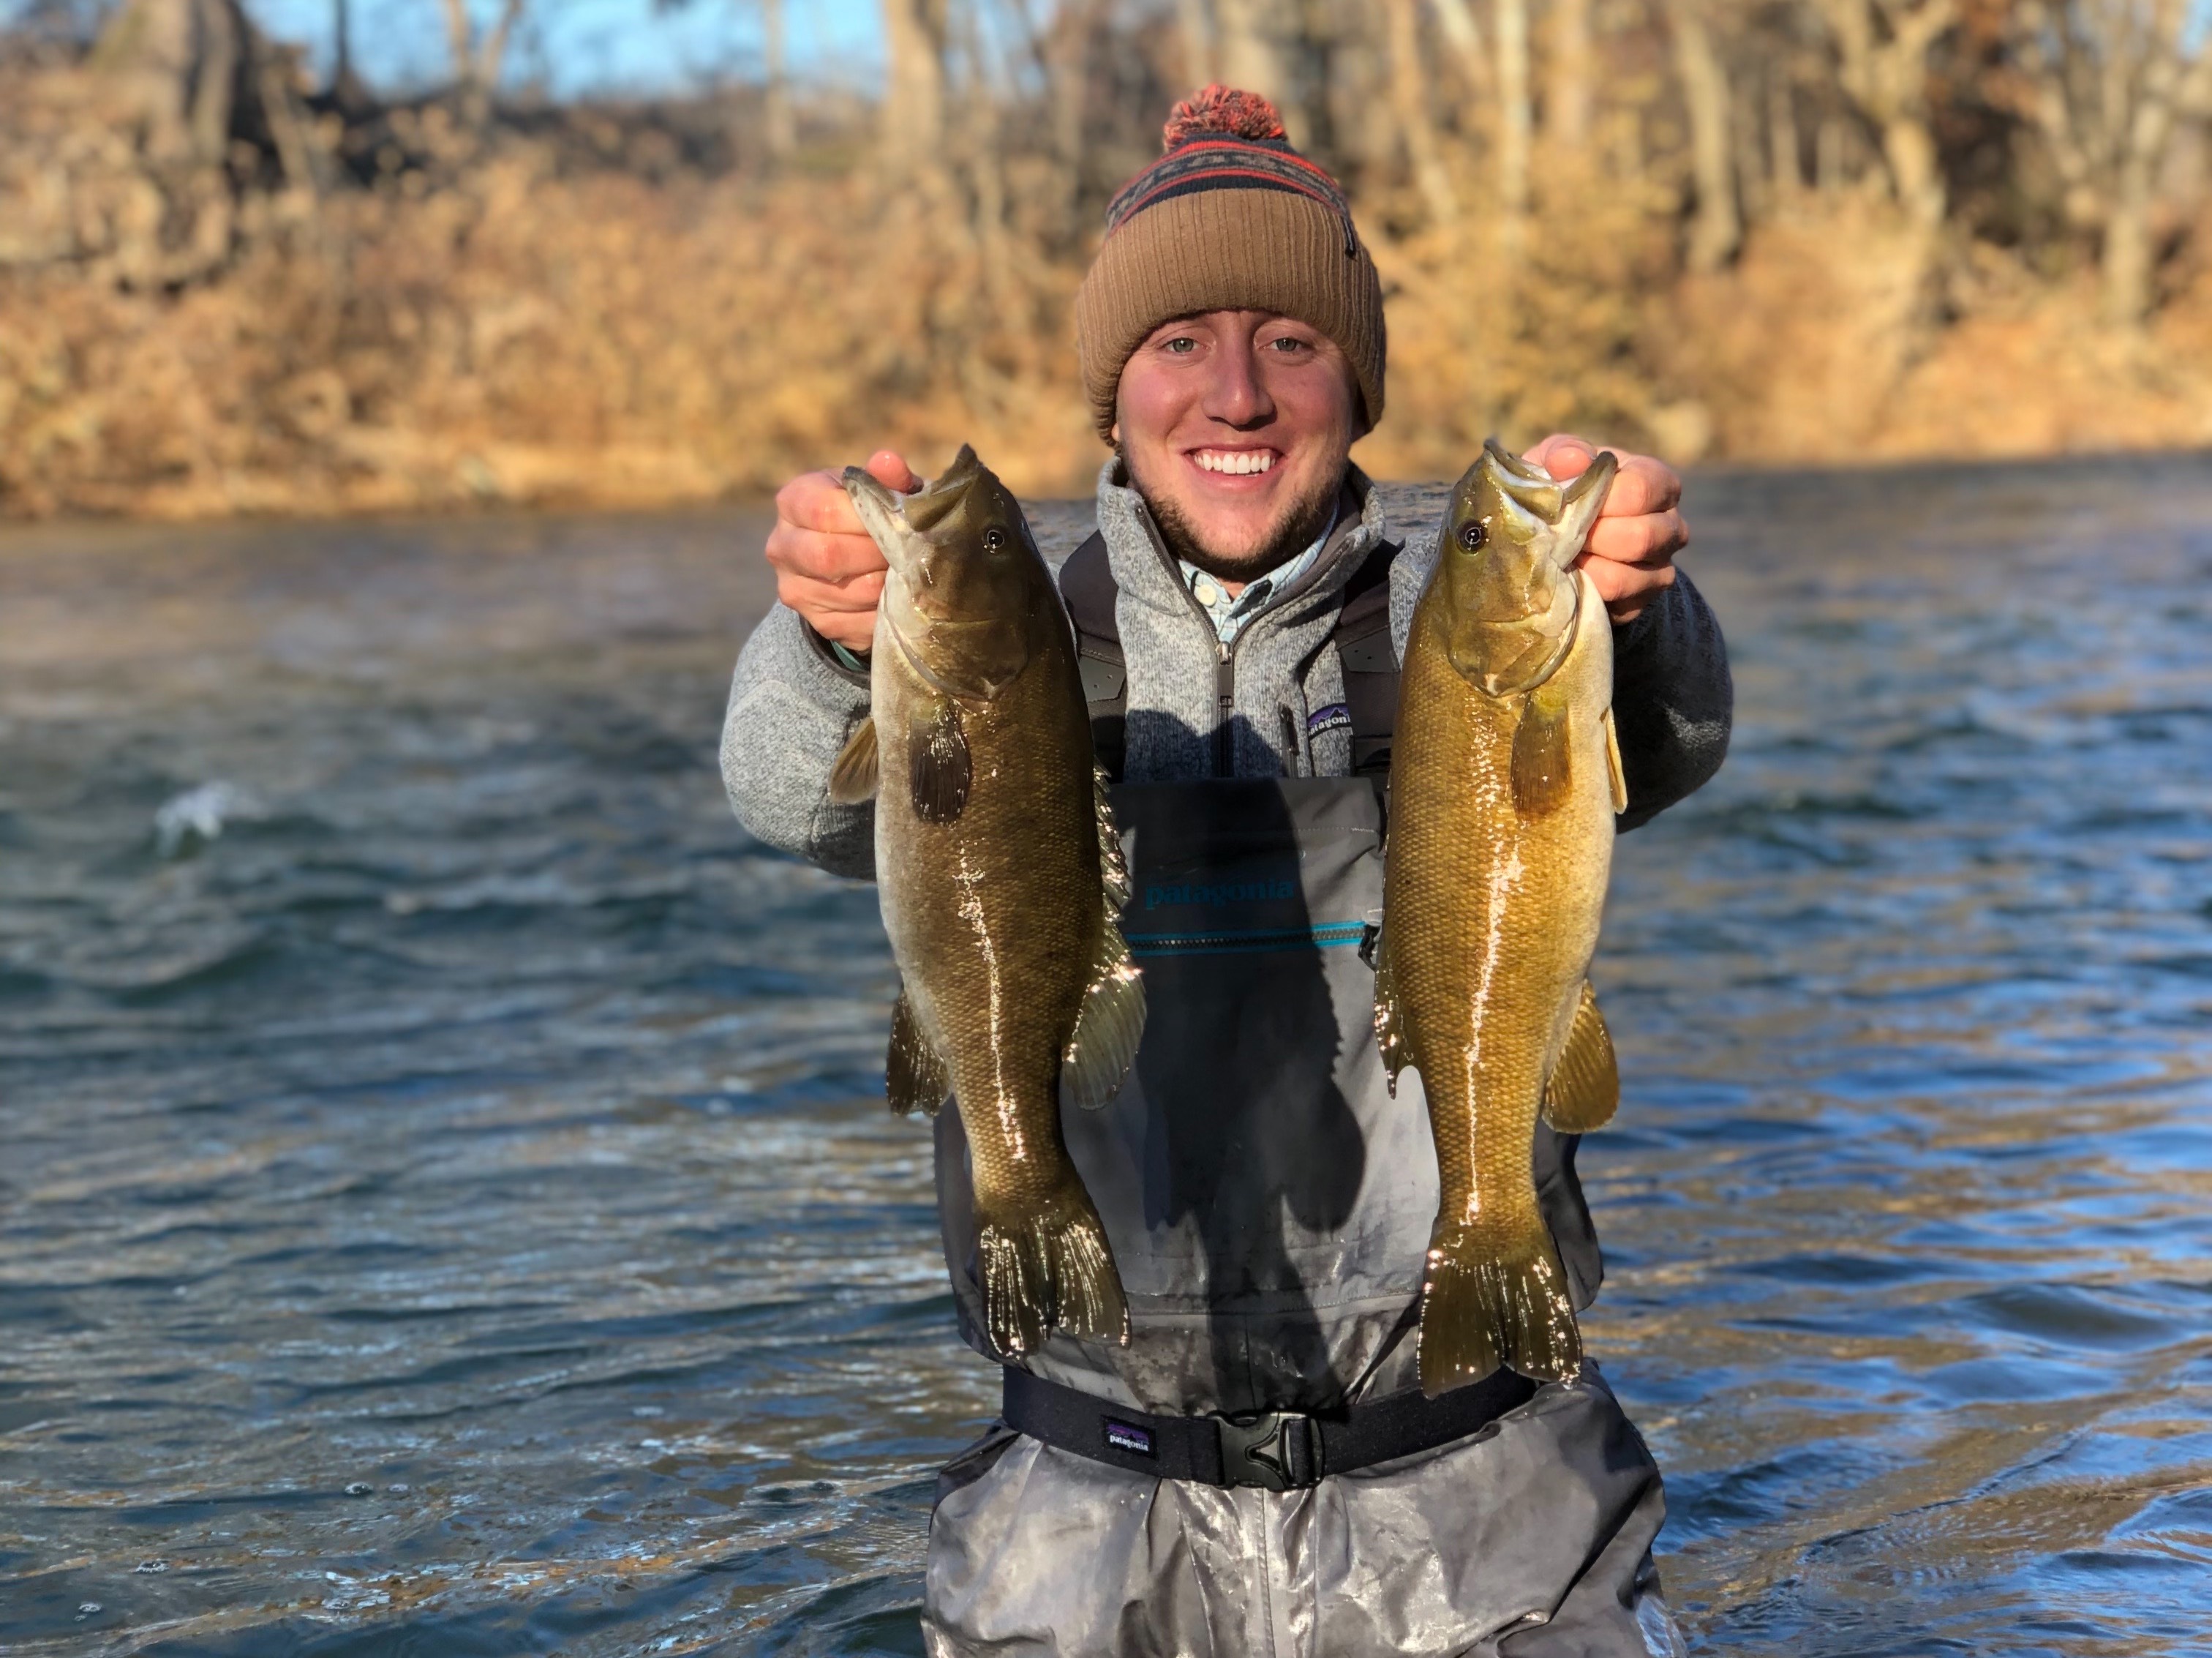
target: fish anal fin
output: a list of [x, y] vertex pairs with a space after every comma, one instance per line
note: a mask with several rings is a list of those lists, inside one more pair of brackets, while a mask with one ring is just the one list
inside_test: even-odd
[[1110, 909], [1105, 913], [1091, 979], [1063, 1057], [1062, 1078], [1068, 1098], [1081, 1110], [1100, 1110], [1112, 1100], [1124, 1082], [1139, 1046], [1146, 1017], [1146, 998], [1142, 978]]
[[861, 804], [875, 796], [878, 784], [879, 753], [877, 730], [872, 717], [864, 718], [848, 740], [834, 764], [829, 783], [829, 798], [835, 805], [851, 806]]
[[909, 1115], [918, 1109], [933, 1118], [951, 1090], [949, 1069], [929, 1041], [915, 1015], [909, 994], [902, 988], [894, 1007], [886, 1058], [886, 1094], [891, 1108], [896, 1114]]
[[1423, 1289], [1419, 1326], [1419, 1374], [1423, 1393], [1431, 1398], [1492, 1375], [1501, 1364], [1534, 1380], [1573, 1381], [1579, 1377], [1583, 1356], [1581, 1338], [1555, 1249], [1540, 1220], [1532, 1214], [1514, 1226], [1439, 1224], [1432, 1236]]
[[1627, 810], [1629, 798], [1624, 763], [1619, 746], [1615, 721], [1610, 705], [1603, 712], [1601, 722], [1604, 737], [1608, 779], [1614, 813], [1619, 815]]
[[1547, 815], [1566, 799], [1572, 782], [1569, 710], [1565, 696], [1552, 694], [1548, 683], [1527, 694], [1514, 738], [1511, 765], [1511, 783], [1516, 808], [1524, 820]]
[[1620, 1100], [1620, 1080], [1616, 1054], [1592, 987], [1585, 979], [1564, 1047], [1547, 1084], [1543, 1109], [1546, 1121], [1560, 1132], [1583, 1133], [1601, 1128], [1613, 1119]]
[[1386, 1083], [1393, 1098], [1398, 1076], [1412, 1061], [1407, 1045], [1403, 1010], [1397, 994], [1389, 948], [1390, 934], [1386, 924], [1374, 950], [1376, 974], [1374, 1022], [1376, 1039], [1386, 1074]]
[[964, 810], [973, 778], [973, 767], [957, 704], [948, 698], [916, 710], [910, 726], [908, 742], [910, 793], [915, 813], [923, 822], [941, 825], [957, 821]]

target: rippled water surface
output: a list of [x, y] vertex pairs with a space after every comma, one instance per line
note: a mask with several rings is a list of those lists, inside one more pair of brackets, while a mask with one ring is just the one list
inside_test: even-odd
[[[890, 973], [872, 896], [750, 844], [724, 808], [712, 758], [729, 661], [763, 602], [755, 517], [319, 528], [15, 530], [0, 542], [0, 1648], [20, 1653], [911, 1653], [931, 1472], [993, 1410], [994, 1375], [957, 1344], [933, 1234], [925, 1136], [877, 1104]], [[1599, 978], [1629, 1081], [1619, 1127], [1582, 1159], [1611, 1266], [1590, 1338], [1669, 1477], [1664, 1576], [1695, 1646], [1717, 1654], [2212, 1654], [2212, 466], [2174, 460], [1985, 472], [1698, 480], [1693, 568], [1730, 631], [1741, 702], [1735, 755], [1705, 793], [1622, 844]]]

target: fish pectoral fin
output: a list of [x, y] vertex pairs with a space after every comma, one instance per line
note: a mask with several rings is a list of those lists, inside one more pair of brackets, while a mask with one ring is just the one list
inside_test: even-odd
[[1398, 1074], [1412, 1062], [1406, 1041], [1403, 1012], [1396, 991], [1389, 948], [1390, 935], [1386, 924], [1374, 950], [1376, 973], [1374, 1024], [1378, 1046], [1385, 1069], [1387, 1088], [1394, 1098]]
[[864, 718], [848, 740], [834, 764], [829, 781], [829, 799], [836, 805], [851, 806], [860, 804], [872, 798], [878, 791], [879, 757], [878, 735], [872, 717]]
[[1063, 1057], [1062, 1077], [1069, 1099], [1082, 1110], [1100, 1110], [1113, 1099], [1125, 1080], [1137, 1052], [1146, 1019], [1146, 998], [1142, 978], [1110, 910], [1106, 915], [1091, 981]]
[[1603, 714], [1601, 722], [1604, 737], [1609, 786], [1615, 815], [1626, 812], [1628, 805], [1628, 792], [1624, 763], [1619, 746], [1615, 721], [1612, 709], [1608, 704]]
[[1424, 1393], [1431, 1398], [1492, 1375], [1502, 1364], [1532, 1380], [1575, 1381], [1583, 1359], [1581, 1338], [1555, 1248], [1540, 1219], [1532, 1213], [1517, 1225], [1437, 1225], [1426, 1260], [1419, 1318], [1419, 1381]]
[[1527, 694], [1514, 738], [1510, 776], [1516, 807], [1524, 819], [1540, 817], [1558, 808], [1566, 799], [1572, 782], [1569, 706], [1565, 692], [1548, 682]]
[[894, 1113], [909, 1116], [917, 1109], [933, 1118], [951, 1092], [950, 1070], [929, 1041], [915, 1015], [909, 995], [902, 987], [894, 1008], [886, 1058], [886, 1094]]
[[922, 821], [939, 825], [955, 822], [964, 810], [973, 778], [973, 765], [957, 704], [946, 697], [915, 710], [909, 729], [909, 784], [914, 811]]
[[1543, 1108], [1544, 1119], [1561, 1133], [1583, 1133], [1600, 1129], [1613, 1119], [1620, 1100], [1620, 1080], [1615, 1051], [1591, 984], [1585, 979], [1562, 1052], [1547, 1085]]

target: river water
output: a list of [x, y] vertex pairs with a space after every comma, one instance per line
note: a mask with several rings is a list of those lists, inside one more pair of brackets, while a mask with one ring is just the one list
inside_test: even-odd
[[[0, 537], [0, 1645], [15, 1654], [911, 1654], [931, 1473], [993, 1411], [994, 1373], [956, 1344], [932, 1225], [925, 1132], [878, 1104], [891, 976], [872, 896], [751, 844], [726, 814], [713, 761], [726, 670], [766, 597], [756, 515], [304, 527], [17, 529]], [[1694, 1649], [1722, 1654], [2212, 1654], [2212, 466], [2180, 459], [2000, 469], [1698, 479], [1692, 567], [1731, 634], [1741, 710], [1733, 759], [1714, 785], [1622, 844], [1597, 978], [1623, 1054], [1625, 1108], [1582, 1158], [1611, 1274], [1588, 1335], [1668, 1476], [1663, 1575]]]

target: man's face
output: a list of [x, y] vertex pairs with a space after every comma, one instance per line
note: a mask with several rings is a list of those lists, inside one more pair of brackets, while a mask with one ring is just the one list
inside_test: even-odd
[[1325, 527], [1344, 478], [1350, 445], [1359, 434], [1355, 380], [1341, 348], [1317, 330], [1284, 316], [1260, 311], [1219, 310], [1177, 320], [1156, 328], [1131, 357], [1119, 381], [1115, 434], [1133, 482], [1151, 506], [1174, 552], [1218, 577], [1236, 582], [1253, 579], [1303, 550]]

